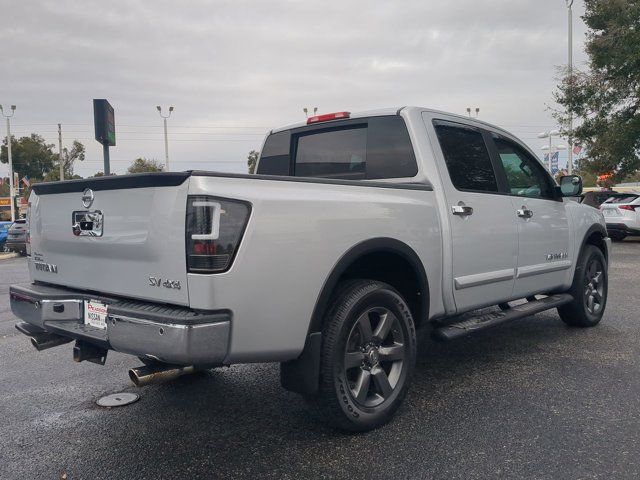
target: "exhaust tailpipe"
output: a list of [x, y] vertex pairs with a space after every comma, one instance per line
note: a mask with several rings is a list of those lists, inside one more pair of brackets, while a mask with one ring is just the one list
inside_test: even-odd
[[156, 383], [160, 383], [176, 379], [184, 375], [196, 372], [195, 366], [180, 366], [157, 364], [159, 365], [152, 365], [139, 367], [130, 369], [128, 373], [131, 380], [136, 386], [141, 387]]
[[39, 351], [41, 351], [68, 343], [69, 343], [74, 339], [54, 334], [46, 333], [42, 333], [40, 334], [36, 334], [30, 337], [31, 344]]

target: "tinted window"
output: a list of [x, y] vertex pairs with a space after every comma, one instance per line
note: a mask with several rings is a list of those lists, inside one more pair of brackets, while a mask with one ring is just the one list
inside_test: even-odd
[[447, 123], [435, 123], [435, 127], [440, 145], [443, 153], [449, 174], [453, 184], [457, 189], [463, 190], [498, 192], [497, 182], [489, 154], [486, 147], [482, 134], [477, 130]]
[[290, 131], [284, 131], [270, 135], [266, 140], [258, 163], [257, 174], [274, 175], [290, 175], [290, 139], [291, 141]]
[[367, 150], [366, 167], [366, 179], [372, 179], [412, 177], [419, 173], [413, 149], [407, 129], [403, 120], [397, 116], [385, 116], [383, 117], [370, 117], [368, 124]]
[[512, 195], [537, 198], [553, 198], [552, 186], [549, 179], [542, 166], [537, 160], [533, 158], [523, 149], [514, 143], [501, 137], [494, 135], [494, 140], [498, 154], [505, 171], [508, 187]]
[[[403, 119], [397, 116], [380, 116], [343, 122], [338, 126], [328, 124], [282, 132], [269, 136], [265, 143], [257, 171], [258, 174], [289, 175], [345, 179], [376, 179], [414, 177], [418, 172], [418, 167], [408, 132]], [[291, 170], [290, 153], [292, 133], [296, 149], [295, 174]]]
[[295, 163], [295, 176], [352, 179], [365, 179], [365, 171], [367, 132], [365, 127], [342, 129], [324, 131], [298, 136]]

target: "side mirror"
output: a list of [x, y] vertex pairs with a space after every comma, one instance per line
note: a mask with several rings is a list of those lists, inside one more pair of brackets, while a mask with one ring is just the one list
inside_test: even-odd
[[577, 175], [570, 175], [566, 176], [560, 176], [560, 187], [563, 197], [573, 197], [582, 195], [583, 186], [581, 177]]

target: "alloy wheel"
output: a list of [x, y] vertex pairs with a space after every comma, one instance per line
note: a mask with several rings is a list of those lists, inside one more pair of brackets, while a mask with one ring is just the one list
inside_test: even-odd
[[350, 331], [346, 344], [344, 359], [344, 372], [348, 382], [351, 395], [358, 404], [365, 407], [376, 407], [390, 397], [396, 388], [400, 386], [406, 355], [406, 344], [404, 335], [398, 317], [388, 309], [383, 307], [373, 307], [361, 314]]
[[587, 310], [590, 314], [595, 315], [599, 314], [603, 306], [605, 298], [604, 287], [604, 270], [600, 261], [596, 258], [592, 258], [587, 265], [585, 276], [586, 283], [584, 293], [584, 299]]

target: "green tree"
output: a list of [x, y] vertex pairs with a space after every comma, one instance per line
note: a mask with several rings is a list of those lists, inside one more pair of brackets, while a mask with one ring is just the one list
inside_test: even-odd
[[132, 164], [128, 168], [127, 172], [131, 174], [135, 173], [152, 172], [159, 172], [163, 171], [164, 165], [160, 163], [153, 159], [147, 159], [142, 157], [134, 160]]
[[248, 170], [249, 174], [251, 174], [255, 173], [258, 157], [259, 159], [260, 152], [255, 150], [251, 150], [248, 155], [247, 166], [248, 164]]
[[[85, 147], [81, 142], [74, 140], [73, 145], [71, 149], [63, 148], [62, 153], [62, 157], [64, 173], [64, 179], [72, 179], [83, 178], [74, 174], [75, 161], [83, 161], [85, 158]], [[59, 166], [60, 164], [59, 154], [55, 154], [55, 167], [45, 175], [44, 180], [45, 182], [50, 181], [55, 181], [60, 180]]]
[[[57, 157], [53, 150], [54, 145], [46, 143], [43, 137], [37, 134], [32, 134], [16, 140], [12, 135], [12, 160], [14, 172], [18, 172], [21, 179], [27, 175], [31, 181], [44, 178], [54, 167], [54, 161]], [[0, 162], [7, 164], [8, 160], [7, 142], [5, 138], [0, 150]]]
[[580, 122], [573, 132], [574, 143], [579, 143], [586, 147], [587, 157], [581, 161], [581, 169], [596, 175], [613, 171], [616, 180], [622, 179], [640, 168], [640, 2], [636, 0], [585, 0], [585, 15], [582, 17], [588, 29], [585, 47], [589, 58], [588, 71], [576, 71], [571, 75], [565, 75], [555, 94], [556, 100], [566, 110], [555, 115], [566, 131], [570, 113]]

